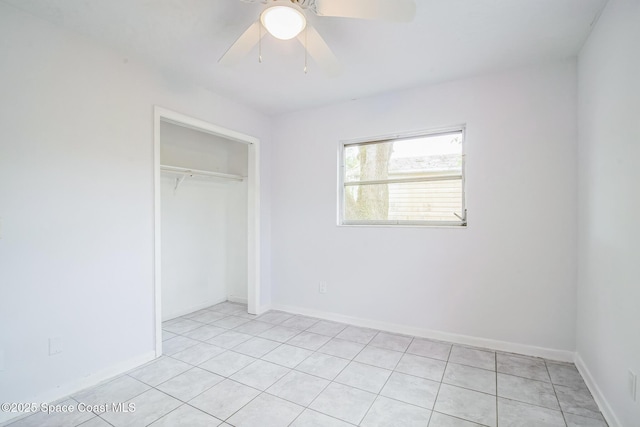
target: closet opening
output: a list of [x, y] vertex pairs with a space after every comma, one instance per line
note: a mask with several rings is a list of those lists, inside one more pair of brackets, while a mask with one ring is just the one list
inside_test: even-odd
[[174, 327], [193, 328], [198, 321], [210, 324], [218, 313], [208, 311], [213, 305], [224, 304], [218, 308], [239, 314], [259, 314], [259, 142], [256, 138], [169, 110], [155, 106], [154, 118], [155, 249], [154, 254], [155, 274], [154, 293], [156, 358], [163, 354], [163, 322], [175, 322]]

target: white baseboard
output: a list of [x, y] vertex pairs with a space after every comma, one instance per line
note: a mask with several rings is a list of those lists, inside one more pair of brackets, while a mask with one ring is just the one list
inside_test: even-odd
[[243, 304], [247, 304], [248, 303], [248, 299], [246, 297], [242, 297], [231, 295], [229, 295], [227, 299], [227, 300], [231, 302]]
[[[24, 402], [47, 403], [55, 402], [67, 397], [75, 394], [85, 389], [110, 380], [117, 376], [133, 369], [155, 359], [155, 351], [151, 351], [87, 375], [78, 379], [40, 394], [31, 399], [22, 400]], [[0, 412], [0, 427], [14, 422], [31, 414], [21, 414]]]
[[255, 314], [259, 315], [263, 314], [268, 311], [273, 309], [271, 304], [268, 304], [260, 306], [257, 309], [257, 313]]
[[593, 397], [610, 427], [622, 427], [622, 425], [616, 416], [611, 406], [600, 389], [580, 354], [576, 352], [574, 362], [576, 366], [586, 383]]
[[433, 339], [512, 353], [545, 358], [547, 359], [568, 362], [574, 362], [574, 352], [565, 350], [553, 349], [517, 343], [457, 334], [414, 327], [343, 315], [335, 313], [315, 310], [300, 307], [278, 304], [273, 304], [268, 308], [334, 321], [401, 334]]
[[212, 300], [207, 302], [197, 304], [184, 309], [173, 312], [167, 315], [163, 315], [163, 322], [188, 314], [192, 313], [217, 304], [227, 301], [226, 296], [225, 298], [216, 300]]

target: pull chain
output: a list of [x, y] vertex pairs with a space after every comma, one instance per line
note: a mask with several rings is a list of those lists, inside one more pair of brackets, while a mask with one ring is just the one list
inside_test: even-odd
[[305, 27], [305, 41], [304, 46], [305, 50], [304, 65], [304, 73], [307, 74], [307, 70], [308, 70], [307, 66], [308, 62], [308, 46], [307, 33], [308, 35], [307, 27]]
[[259, 23], [259, 33], [258, 31], [259, 38], [258, 42], [259, 48], [259, 63], [262, 63], [262, 51], [261, 47], [262, 47], [261, 43], [262, 37], [262, 25], [263, 24]]

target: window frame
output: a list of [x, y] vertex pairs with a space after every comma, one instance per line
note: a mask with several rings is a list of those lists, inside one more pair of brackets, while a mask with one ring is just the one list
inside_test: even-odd
[[[337, 199], [337, 225], [347, 227], [434, 227], [457, 228], [467, 228], [466, 179], [466, 124], [461, 125], [411, 132], [407, 132], [370, 137], [340, 140], [338, 146], [337, 180], [338, 184]], [[346, 207], [345, 200], [345, 148], [352, 145], [361, 145], [381, 143], [400, 140], [451, 134], [461, 132], [461, 155], [462, 159], [461, 168], [462, 219], [458, 221], [402, 220], [377, 220], [373, 221], [345, 220], [344, 216]]]

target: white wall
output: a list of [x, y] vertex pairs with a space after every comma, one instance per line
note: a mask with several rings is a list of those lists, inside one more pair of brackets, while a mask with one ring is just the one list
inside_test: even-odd
[[640, 2], [633, 0], [610, 0], [579, 57], [579, 258], [577, 320], [577, 352], [585, 374], [593, 381], [593, 390], [607, 401], [600, 408], [609, 415], [610, 426], [635, 427], [640, 423], [640, 392], [636, 402], [632, 401], [627, 390], [627, 371], [631, 369], [640, 376], [640, 265], [638, 261], [640, 233], [637, 217], [640, 210], [640, 169], [637, 164], [640, 157]]
[[[227, 273], [225, 278], [226, 288], [226, 295], [229, 300], [246, 303], [248, 296], [247, 252], [248, 248], [247, 208], [248, 186], [246, 180], [241, 183], [234, 183], [227, 185], [226, 214], [226, 246], [225, 251], [227, 259]], [[270, 294], [266, 297], [270, 298]]]
[[[573, 351], [575, 334], [576, 216], [576, 79], [575, 60], [416, 89], [278, 117], [274, 124], [272, 215], [273, 302], [279, 306], [289, 306], [426, 329], [561, 350]], [[468, 229], [440, 228], [336, 227], [337, 151], [338, 140], [442, 127], [466, 123]], [[328, 281], [328, 294], [318, 294], [318, 280]]]
[[201, 179], [191, 179], [183, 181], [178, 190], [174, 192], [175, 180], [174, 176], [163, 176], [161, 180], [162, 250], [162, 320], [168, 320], [226, 300], [227, 296], [226, 279], [228, 267], [226, 249], [227, 223], [226, 207], [227, 203], [228, 184], [219, 182], [212, 182]]
[[[226, 300], [231, 295], [237, 300], [247, 299], [247, 180], [240, 182], [221, 179], [192, 177], [182, 181], [175, 191], [176, 181], [181, 175], [163, 172], [161, 181], [162, 247], [162, 319], [168, 320]], [[161, 123], [161, 164], [247, 176], [248, 164], [248, 148], [245, 144], [168, 123]]]
[[[0, 4], [0, 195], [0, 217], [3, 223], [0, 244], [0, 351], [4, 352], [4, 371], [0, 371], [0, 401], [30, 401], [52, 398], [68, 392], [81, 383], [88, 385], [97, 376], [113, 373], [113, 369], [149, 356], [154, 349], [153, 282], [153, 104], [158, 105], [260, 138], [262, 152], [262, 263], [263, 303], [269, 303], [269, 162], [270, 119], [231, 101], [153, 71], [87, 39]], [[62, 354], [48, 357], [48, 337], [61, 336], [64, 347]]]

